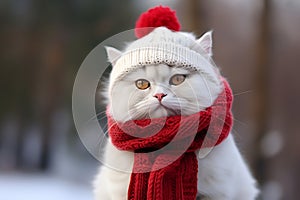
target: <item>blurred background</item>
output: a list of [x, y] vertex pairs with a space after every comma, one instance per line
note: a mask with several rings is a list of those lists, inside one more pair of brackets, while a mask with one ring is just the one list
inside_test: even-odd
[[72, 89], [76, 74], [83, 60], [94, 47], [107, 38], [122, 31], [134, 28], [135, 22], [140, 13], [155, 5], [167, 5], [176, 10], [183, 30], [193, 32], [199, 36], [209, 30], [214, 30], [214, 57], [215, 61], [229, 81], [235, 94], [234, 111], [235, 117], [234, 134], [240, 149], [258, 180], [262, 193], [260, 199], [269, 200], [298, 200], [300, 180], [300, 125], [299, 108], [300, 92], [299, 88], [300, 58], [300, 0], [195, 0], [181, 1], [177, 0], [161, 1], [107, 0], [54, 0], [50, 1], [32, 0], [0, 0], [0, 82], [1, 97], [0, 102], [0, 200], [39, 199], [92, 199], [92, 187], [91, 183], [100, 163], [90, 155], [80, 141], [73, 123], [71, 104]]

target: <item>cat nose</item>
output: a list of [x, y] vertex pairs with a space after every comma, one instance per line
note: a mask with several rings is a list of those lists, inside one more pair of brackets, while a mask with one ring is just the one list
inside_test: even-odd
[[160, 101], [161, 101], [163, 97], [167, 96], [167, 94], [162, 93], [158, 93], [153, 96], [158, 99]]

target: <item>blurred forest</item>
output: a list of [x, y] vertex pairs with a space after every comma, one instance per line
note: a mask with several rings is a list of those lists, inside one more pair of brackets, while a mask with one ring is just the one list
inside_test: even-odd
[[298, 200], [298, 188], [300, 184], [300, 130], [299, 103], [300, 97], [299, 80], [300, 24], [300, 0], [254, 0], [250, 1], [234, 0], [142, 1], [126, 0], [64, 0], [41, 1], [35, 0], [1, 0], [0, 5], [0, 19], [1, 23], [0, 34], [0, 88], [2, 95], [0, 99], [0, 184], [2, 174], [53, 174], [89, 185], [100, 164], [87, 151], [78, 138], [72, 119], [71, 99], [73, 83], [77, 72], [83, 60], [94, 47], [107, 38], [122, 31], [134, 28], [135, 22], [140, 13], [155, 5], [167, 5], [176, 10], [182, 25], [182, 30], [192, 32], [199, 36], [209, 30], [214, 30], [214, 60], [221, 69], [223, 75], [229, 79], [235, 95], [234, 110], [235, 119], [234, 132], [238, 145], [258, 180], [262, 193], [260, 199], [269, 200]]

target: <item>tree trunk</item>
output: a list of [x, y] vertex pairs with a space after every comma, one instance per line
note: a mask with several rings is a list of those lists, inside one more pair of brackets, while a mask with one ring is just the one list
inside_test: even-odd
[[269, 65], [270, 57], [269, 53], [270, 41], [270, 0], [263, 0], [263, 5], [260, 18], [258, 22], [258, 27], [259, 29], [257, 43], [257, 63], [255, 71], [256, 77], [255, 84], [256, 82], [255, 88], [254, 107], [255, 105], [254, 113], [254, 117], [256, 129], [256, 137], [254, 142], [257, 146], [255, 154], [257, 156], [254, 163], [256, 176], [260, 184], [264, 184], [266, 177], [265, 178], [266, 170], [266, 164], [265, 159], [262, 154], [260, 146], [262, 139], [268, 131], [268, 113], [269, 115], [268, 101], [269, 69]]

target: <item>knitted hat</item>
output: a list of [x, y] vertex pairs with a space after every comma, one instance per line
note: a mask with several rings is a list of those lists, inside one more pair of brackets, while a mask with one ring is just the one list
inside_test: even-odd
[[[209, 76], [218, 72], [211, 59], [211, 47], [212, 43], [210, 31], [197, 40], [194, 35], [184, 32], [178, 32], [179, 24], [174, 12], [167, 7], [158, 6], [160, 7], [153, 8], [142, 14], [137, 22], [137, 26], [135, 30], [136, 36], [140, 38], [130, 44], [123, 53], [113, 48], [108, 47], [107, 50], [109, 61], [114, 65], [110, 77], [110, 92], [116, 80], [117, 81], [130, 72], [140, 67], [149, 65], [164, 64], [184, 68], [188, 70], [201, 72]], [[219, 82], [216, 78], [216, 76], [209, 77], [214, 81]], [[158, 25], [160, 27], [152, 27]]]

